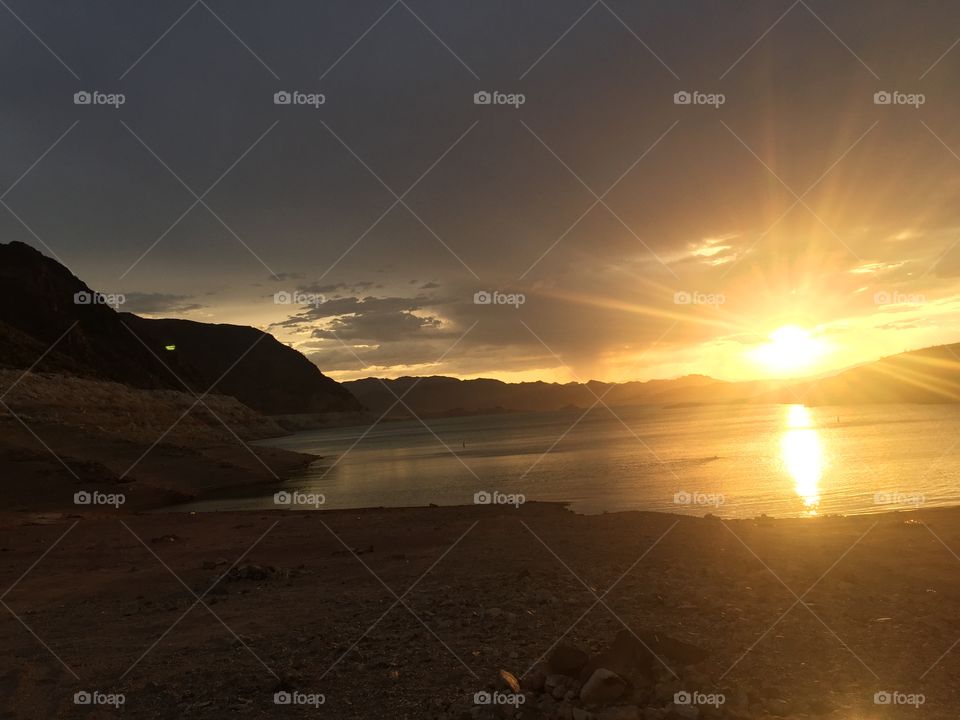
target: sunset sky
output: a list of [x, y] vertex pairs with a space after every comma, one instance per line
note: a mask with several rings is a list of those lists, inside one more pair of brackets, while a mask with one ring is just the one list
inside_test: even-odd
[[[259, 326], [299, 349], [334, 378], [441, 374], [514, 380], [628, 380], [702, 373], [725, 379], [817, 374], [914, 348], [960, 341], [960, 6], [954, 3], [783, 1], [708, 2], [381, 0], [336, 3], [166, 2], [145, 11], [118, 0], [71, 5], [13, 0], [0, 10], [0, 239], [25, 241], [58, 259], [98, 291], [127, 295], [124, 311]], [[124, 94], [122, 106], [75, 105], [77, 91]], [[324, 105], [275, 105], [277, 91], [324, 94]], [[477, 91], [524, 94], [522, 106], [474, 104]], [[677, 92], [723, 94], [723, 104], [676, 104]], [[480, 291], [523, 295], [523, 305], [476, 303]], [[322, 296], [314, 305], [276, 304], [280, 292]]]

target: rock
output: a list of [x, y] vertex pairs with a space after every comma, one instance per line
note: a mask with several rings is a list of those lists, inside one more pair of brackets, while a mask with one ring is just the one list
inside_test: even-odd
[[643, 720], [663, 720], [666, 716], [666, 710], [660, 708], [648, 707], [643, 710]]
[[593, 704], [606, 704], [614, 701], [621, 697], [628, 689], [628, 684], [624, 679], [612, 671], [605, 668], [597, 668], [580, 690], [580, 698], [584, 703]]
[[500, 670], [498, 674], [497, 683], [497, 689], [508, 690], [515, 694], [520, 694], [520, 683], [516, 676], [507, 670]]
[[546, 692], [551, 693], [555, 688], [565, 686], [569, 679], [564, 675], [552, 673], [546, 676], [544, 684], [544, 688]]
[[573, 720], [594, 720], [595, 716], [591, 713], [581, 708], [574, 707], [572, 714]]
[[564, 644], [560, 644], [553, 649], [548, 656], [547, 663], [550, 672], [565, 675], [571, 677], [577, 677], [580, 672], [587, 663], [589, 659], [586, 653], [579, 649], [569, 645]]
[[707, 653], [696, 646], [671, 638], [660, 633], [650, 632], [633, 633], [627, 630], [621, 630], [616, 636], [613, 644], [589, 662], [581, 673], [581, 678], [591, 675], [596, 668], [604, 667], [624, 677], [636, 675], [650, 676], [665, 663], [679, 666], [696, 664], [706, 658]]

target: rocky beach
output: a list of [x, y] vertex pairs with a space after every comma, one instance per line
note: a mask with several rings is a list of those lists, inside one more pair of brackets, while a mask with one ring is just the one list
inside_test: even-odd
[[[517, 509], [492, 506], [328, 511], [279, 511], [236, 513], [6, 513], [0, 519], [4, 619], [0, 621], [2, 718], [131, 717], [140, 718], [225, 717], [614, 719], [955, 717], [958, 620], [960, 510], [948, 509], [874, 516], [735, 521], [644, 513], [577, 515], [558, 505], [530, 503]], [[93, 705], [75, 705], [75, 693], [90, 693]]]

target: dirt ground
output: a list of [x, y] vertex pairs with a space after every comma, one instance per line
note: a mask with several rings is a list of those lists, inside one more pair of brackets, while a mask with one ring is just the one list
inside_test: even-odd
[[[642, 513], [579, 516], [555, 505], [530, 504], [518, 510], [493, 506], [352, 511], [42, 515], [21, 513], [0, 515], [0, 718], [220, 718], [225, 717], [452, 718], [481, 716], [472, 699], [506, 669], [526, 684], [558, 641], [595, 654], [621, 630], [665, 633], [708, 652], [696, 672], [729, 699], [717, 717], [875, 718], [898, 717], [954, 718], [959, 714], [960, 626], [960, 509], [872, 517], [731, 521]], [[923, 699], [922, 706], [876, 705], [875, 694], [886, 692]], [[101, 704], [122, 692], [123, 706], [74, 704], [74, 694], [98, 691]], [[660, 715], [640, 708], [596, 717], [697, 717], [693, 714]], [[515, 717], [544, 717], [534, 692]], [[287, 692], [309, 705], [275, 705], [276, 692]]]

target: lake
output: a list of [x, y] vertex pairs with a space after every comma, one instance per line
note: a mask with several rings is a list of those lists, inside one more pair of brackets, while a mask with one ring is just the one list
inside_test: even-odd
[[253, 496], [222, 498], [181, 506], [186, 510], [276, 509], [274, 492], [283, 491], [280, 507], [333, 509], [385, 506], [459, 505], [480, 502], [562, 501], [579, 513], [648, 510], [736, 517], [871, 513], [960, 503], [960, 407], [952, 405], [889, 405], [807, 408], [801, 405], [746, 405], [666, 409], [646, 407], [583, 410], [478, 416], [420, 421], [385, 422], [372, 428], [356, 427], [310, 431], [259, 443], [324, 456], [292, 480]]

